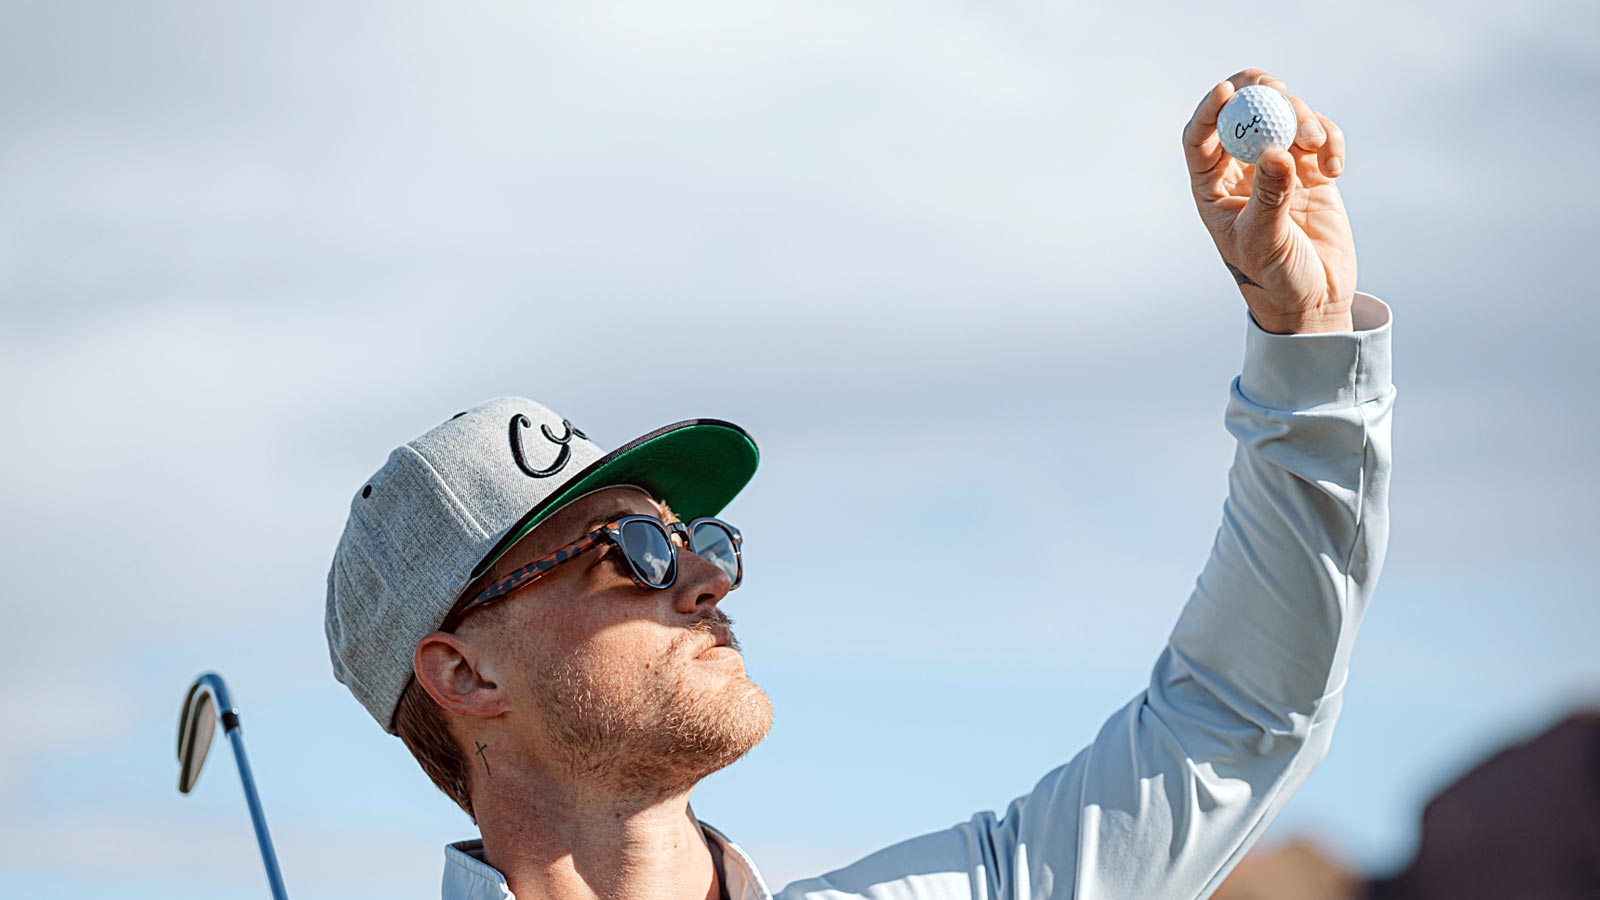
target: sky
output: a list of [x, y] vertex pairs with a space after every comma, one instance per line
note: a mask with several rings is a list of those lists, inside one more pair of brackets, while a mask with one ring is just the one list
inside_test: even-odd
[[1600, 34], [1585, 3], [1297, 5], [1235, 14], [1194, 4], [742, 3], [0, 3], [0, 463], [8, 473], [0, 532], [8, 652], [0, 655], [0, 889], [10, 896], [258, 897], [266, 890], [231, 760], [215, 755], [194, 794], [178, 795], [174, 741], [179, 702], [195, 673], [220, 670], [232, 687], [291, 896], [431, 895], [445, 844], [473, 827], [332, 677], [322, 627], [326, 571], [352, 495], [394, 447], [477, 401], [512, 393], [540, 399], [609, 448], [671, 421], [708, 415], [741, 423], [762, 447], [761, 472], [725, 515], [746, 534], [746, 584], [727, 600], [752, 674], [777, 708], [768, 740], [695, 792], [694, 810], [750, 851], [774, 887], [1004, 804], [1075, 753], [1143, 684], [1214, 537], [1231, 449], [1221, 416], [1243, 350], [1244, 307], [1194, 210], [1178, 137], [1209, 86], [1250, 65], [1269, 70], [1347, 133], [1344, 193], [1360, 255], [1359, 287], [1393, 305], [1397, 405], [1389, 562], [1358, 643], [1333, 751], [1267, 837], [1311, 836], [1369, 872], [1398, 866], [1413, 850], [1422, 804], [1466, 765], [1600, 698], [1597, 462], [1593, 149], [1600, 141]]

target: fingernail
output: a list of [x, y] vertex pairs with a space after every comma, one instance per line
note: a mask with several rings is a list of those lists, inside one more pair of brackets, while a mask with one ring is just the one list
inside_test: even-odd
[[1328, 170], [1330, 174], [1337, 175], [1342, 169], [1343, 163], [1340, 157], [1335, 156], [1330, 158], [1328, 165]]

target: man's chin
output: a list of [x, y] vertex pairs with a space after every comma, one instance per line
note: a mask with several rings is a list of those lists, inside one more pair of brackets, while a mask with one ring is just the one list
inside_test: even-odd
[[745, 755], [765, 738], [771, 729], [773, 712], [770, 700], [763, 690], [740, 671], [719, 698], [712, 719], [717, 737], [715, 751], [707, 755], [707, 761], [711, 765], [706, 774], [731, 764]]

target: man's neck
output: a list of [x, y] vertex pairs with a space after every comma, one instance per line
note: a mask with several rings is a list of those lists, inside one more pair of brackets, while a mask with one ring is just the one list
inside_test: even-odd
[[487, 862], [501, 872], [518, 900], [575, 900], [639, 898], [654, 900], [719, 900], [716, 873], [704, 835], [689, 806], [689, 791], [653, 801], [623, 800], [604, 791], [565, 784], [556, 791], [547, 779], [497, 779], [493, 789], [473, 798]]

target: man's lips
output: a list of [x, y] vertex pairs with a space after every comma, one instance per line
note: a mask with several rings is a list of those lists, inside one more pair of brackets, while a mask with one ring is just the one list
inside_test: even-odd
[[700, 653], [719, 647], [730, 646], [734, 640], [731, 631], [726, 625], [712, 625], [706, 629], [711, 637], [711, 641], [703, 647]]

